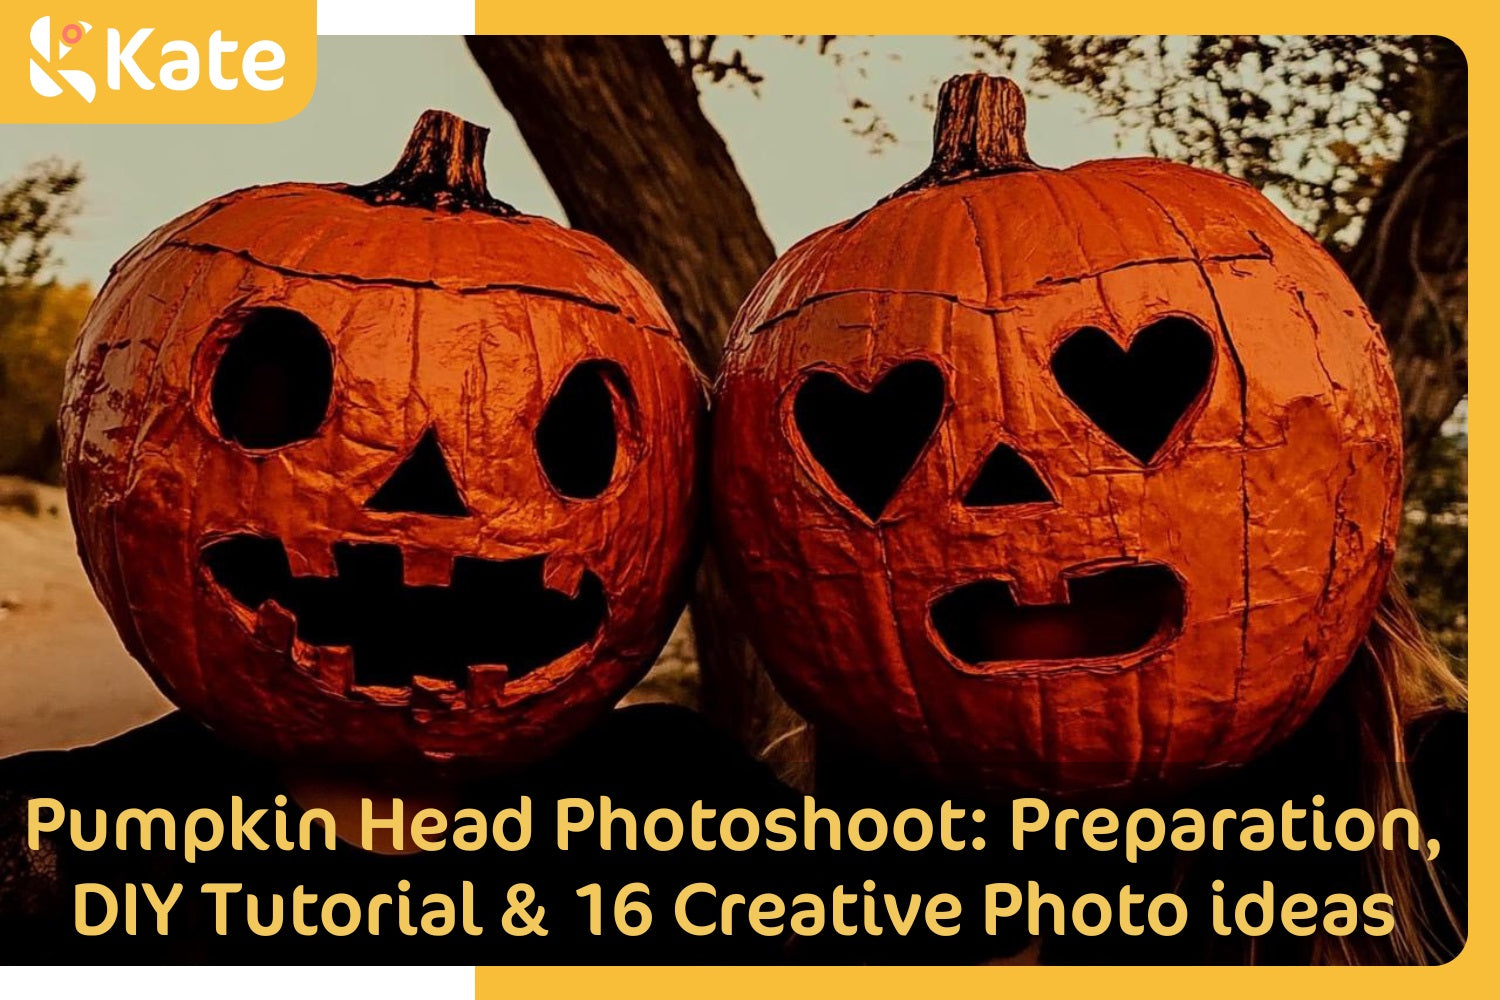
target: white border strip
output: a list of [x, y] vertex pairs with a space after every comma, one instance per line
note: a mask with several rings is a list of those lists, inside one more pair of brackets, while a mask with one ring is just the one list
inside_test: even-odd
[[473, 34], [475, 29], [475, 0], [318, 0], [317, 32], [321, 35], [460, 35]]
[[2, 970], [7, 996], [33, 998], [64, 996], [106, 996], [120, 1000], [200, 1000], [211, 995], [216, 1000], [265, 1000], [272, 998], [352, 997], [361, 1000], [410, 1000], [415, 996], [431, 1000], [473, 1000], [475, 970], [471, 967], [247, 967], [143, 967], [14, 968]]

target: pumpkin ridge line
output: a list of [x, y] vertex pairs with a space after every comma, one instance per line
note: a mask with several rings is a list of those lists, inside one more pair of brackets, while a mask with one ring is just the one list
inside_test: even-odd
[[[1242, 532], [1241, 555], [1242, 603], [1240, 641], [1240, 661], [1235, 674], [1234, 696], [1228, 719], [1219, 736], [1220, 740], [1233, 730], [1240, 704], [1240, 696], [1248, 666], [1249, 621], [1252, 609], [1251, 600], [1250, 531], [1253, 518], [1249, 501], [1247, 453], [1242, 452], [1240, 462], [1240, 489]], [[1240, 389], [1240, 441], [1242, 449], [1248, 445], [1249, 424], [1248, 395], [1248, 374], [1231, 335], [1224, 310], [1203, 259], [1197, 258], [1197, 267], [1213, 306], [1224, 341], [1234, 366]], [[1197, 248], [1172, 214], [1160, 200], [1139, 185], [1126, 181], [1154, 205], [1196, 258]]]
[[882, 569], [883, 585], [882, 590], [891, 613], [892, 630], [897, 650], [901, 658], [901, 666], [911, 689], [912, 702], [917, 711], [917, 721], [921, 728], [929, 750], [936, 753], [938, 749], [936, 745], [939, 729], [934, 726], [930, 711], [923, 697], [912, 666], [912, 659], [908, 653], [905, 630], [901, 626], [894, 613], [896, 603], [894, 578], [895, 573], [890, 561], [888, 545], [884, 531], [878, 522], [874, 526]]
[[1002, 314], [1016, 311], [1020, 307], [1015, 305], [988, 305], [964, 298], [955, 294], [923, 289], [900, 289], [860, 286], [816, 293], [758, 323], [746, 332], [746, 336], [757, 335], [813, 306], [841, 297], [853, 295], [894, 296], [910, 296], [934, 298], [986, 314]]
[[1305, 293], [1301, 288], [1293, 288], [1294, 294], [1299, 311], [1308, 323], [1313, 333], [1312, 342], [1314, 356], [1323, 375], [1328, 383], [1330, 396], [1335, 398], [1342, 387], [1337, 383], [1328, 367], [1321, 348], [1321, 330], [1316, 318], [1308, 308]]
[[465, 295], [509, 291], [564, 301], [616, 315], [637, 328], [672, 338], [675, 333], [669, 328], [643, 321], [621, 309], [618, 305], [592, 299], [586, 296], [557, 289], [517, 282], [498, 282], [470, 285], [448, 286], [434, 280], [421, 280], [391, 276], [375, 278], [329, 271], [310, 271], [271, 263], [259, 258], [248, 250], [230, 248], [207, 242], [172, 239], [162, 245], [206, 254], [228, 254], [285, 276], [364, 286], [392, 286]]
[[[158, 390], [164, 367], [157, 363], [186, 307], [186, 299], [180, 299], [168, 307], [167, 314], [170, 318], [160, 325], [157, 337], [140, 337], [143, 352], [149, 351], [152, 360], [142, 399], [151, 399]], [[150, 420], [142, 413], [137, 413], [137, 424], [129, 446], [124, 455], [124, 474], [117, 501], [135, 489], [140, 471], [139, 462], [151, 425]], [[207, 270], [198, 270], [193, 273], [191, 280], [184, 286], [190, 291], [200, 289]]]
[[[1346, 472], [1334, 496], [1334, 522], [1331, 528], [1326, 567], [1319, 601], [1320, 605], [1326, 603], [1333, 589], [1338, 562], [1339, 525], [1345, 521], [1346, 496], [1350, 483], [1358, 472], [1353, 466], [1352, 457], [1346, 461]], [[1270, 737], [1278, 733], [1290, 718], [1294, 718], [1301, 709], [1317, 681], [1316, 665], [1309, 662], [1302, 681], [1290, 702], [1277, 717], [1276, 722], [1257, 744], [1257, 754], [1265, 747]], [[1304, 291], [1294, 286], [1293, 291], [1298, 310], [1311, 328], [1313, 353], [1319, 367], [1328, 384], [1330, 397], [1336, 397], [1339, 387], [1327, 366], [1320, 343], [1322, 331], [1315, 316], [1308, 307]]]
[[[1133, 259], [1106, 267], [1087, 271], [1076, 275], [1061, 277], [1045, 276], [1038, 280], [1034, 288], [1051, 288], [1094, 280], [1109, 274], [1140, 267], [1170, 264], [1197, 264], [1201, 262], [1226, 263], [1241, 261], [1271, 261], [1270, 253], [1229, 253], [1208, 255], [1204, 257], [1172, 255], [1159, 257]], [[1014, 294], [1023, 295], [1032, 290], [1028, 289]]]
[[994, 302], [981, 302], [952, 293], [929, 289], [905, 289], [858, 286], [815, 293], [759, 322], [745, 332], [746, 336], [758, 335], [813, 306], [842, 296], [857, 295], [915, 296], [936, 298], [973, 311], [988, 315], [1003, 315], [1016, 311], [1022, 303], [1047, 294], [1059, 286], [1092, 280], [1105, 275], [1138, 267], [1167, 264], [1225, 263], [1250, 260], [1271, 261], [1270, 255], [1257, 253], [1232, 253], [1197, 256], [1173, 256], [1127, 261], [1077, 275], [1058, 278], [1046, 275], [1030, 287], [1002, 295]]
[[1274, 261], [1274, 254], [1271, 247], [1255, 230], [1247, 228], [1246, 233], [1262, 250], [1267, 260]]
[[[1345, 473], [1335, 493], [1334, 506], [1335, 522], [1331, 529], [1327, 561], [1319, 604], [1326, 603], [1333, 591], [1339, 560], [1339, 524], [1346, 520], [1346, 498], [1351, 483], [1358, 474], [1351, 451], [1345, 463]], [[1267, 742], [1267, 737], [1277, 734], [1285, 724], [1288, 718], [1294, 717], [1313, 688], [1317, 678], [1316, 664], [1308, 663], [1304, 678], [1290, 703], [1278, 716], [1275, 724], [1258, 743], [1258, 752]], [[1319, 639], [1324, 638], [1320, 629]]]
[[[961, 195], [959, 199], [970, 227], [972, 241], [978, 261], [980, 273], [984, 280], [985, 301], [989, 301], [994, 297], [991, 281], [978, 219], [971, 200], [967, 197]], [[1002, 290], [1001, 298], [1005, 297]]]

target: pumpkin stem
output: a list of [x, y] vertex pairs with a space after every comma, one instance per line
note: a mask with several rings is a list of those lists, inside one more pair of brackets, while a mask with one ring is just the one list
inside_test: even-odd
[[935, 185], [971, 178], [1040, 168], [1029, 156], [1025, 142], [1026, 111], [1024, 97], [1019, 86], [1009, 78], [973, 73], [951, 77], [940, 88], [934, 131], [934, 151], [930, 166], [895, 193], [901, 194]]
[[473, 209], [499, 215], [517, 215], [515, 208], [490, 196], [485, 175], [484, 154], [489, 130], [444, 111], [427, 110], [419, 117], [399, 161], [389, 174], [368, 184], [348, 186], [347, 191], [373, 204], [397, 204], [451, 212]]

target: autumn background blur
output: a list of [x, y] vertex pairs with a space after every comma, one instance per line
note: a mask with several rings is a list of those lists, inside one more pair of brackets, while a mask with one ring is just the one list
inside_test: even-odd
[[[604, 236], [654, 281], [704, 366], [713, 367], [734, 306], [774, 254], [814, 230], [860, 211], [925, 165], [932, 98], [942, 77], [975, 68], [1017, 76], [1031, 97], [1031, 151], [1041, 163], [1062, 165], [1101, 155], [1151, 154], [1227, 171], [1257, 185], [1340, 259], [1387, 333], [1403, 398], [1407, 452], [1406, 521], [1398, 569], [1426, 622], [1462, 670], [1467, 658], [1467, 64], [1453, 43], [1437, 37], [1016, 37], [911, 38], [670, 36], [620, 39], [321, 38], [319, 92], [298, 120], [260, 129], [53, 130], [0, 125], [0, 754], [104, 739], [169, 708], [119, 646], [78, 565], [60, 487], [55, 415], [71, 345], [108, 263], [169, 217], [231, 187], [282, 180], [364, 180], [384, 171], [418, 110], [442, 106], [494, 128], [490, 175], [500, 197]], [[658, 666], [632, 697], [697, 703], [756, 750], [780, 739], [786, 714], [767, 686], [707, 570], [691, 616], [708, 642], [698, 643], [686, 616]], [[585, 143], [651, 128], [640, 142], [663, 162], [689, 163], [703, 180], [691, 190], [663, 190], [670, 171], [609, 161], [614, 152], [577, 155]]]

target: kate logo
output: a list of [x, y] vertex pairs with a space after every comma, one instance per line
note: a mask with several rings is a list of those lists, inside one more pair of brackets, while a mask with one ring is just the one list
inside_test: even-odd
[[[36, 56], [30, 60], [30, 82], [32, 89], [42, 96], [50, 98], [63, 95], [64, 90], [46, 67], [53, 63], [51, 16], [43, 16], [33, 23], [30, 30], [30, 41]], [[96, 85], [92, 76], [83, 70], [68, 68], [56, 69], [55, 73], [88, 103], [92, 103], [96, 95]], [[92, 25], [82, 20], [64, 25], [56, 46], [55, 60], [59, 62], [92, 30]]]
[[316, 80], [316, 0], [255, 0], [249, 3], [185, 2], [169, 0], [0, 0], [0, 121], [20, 123], [123, 124], [180, 123], [258, 123], [282, 121], [298, 113], [311, 99]]

